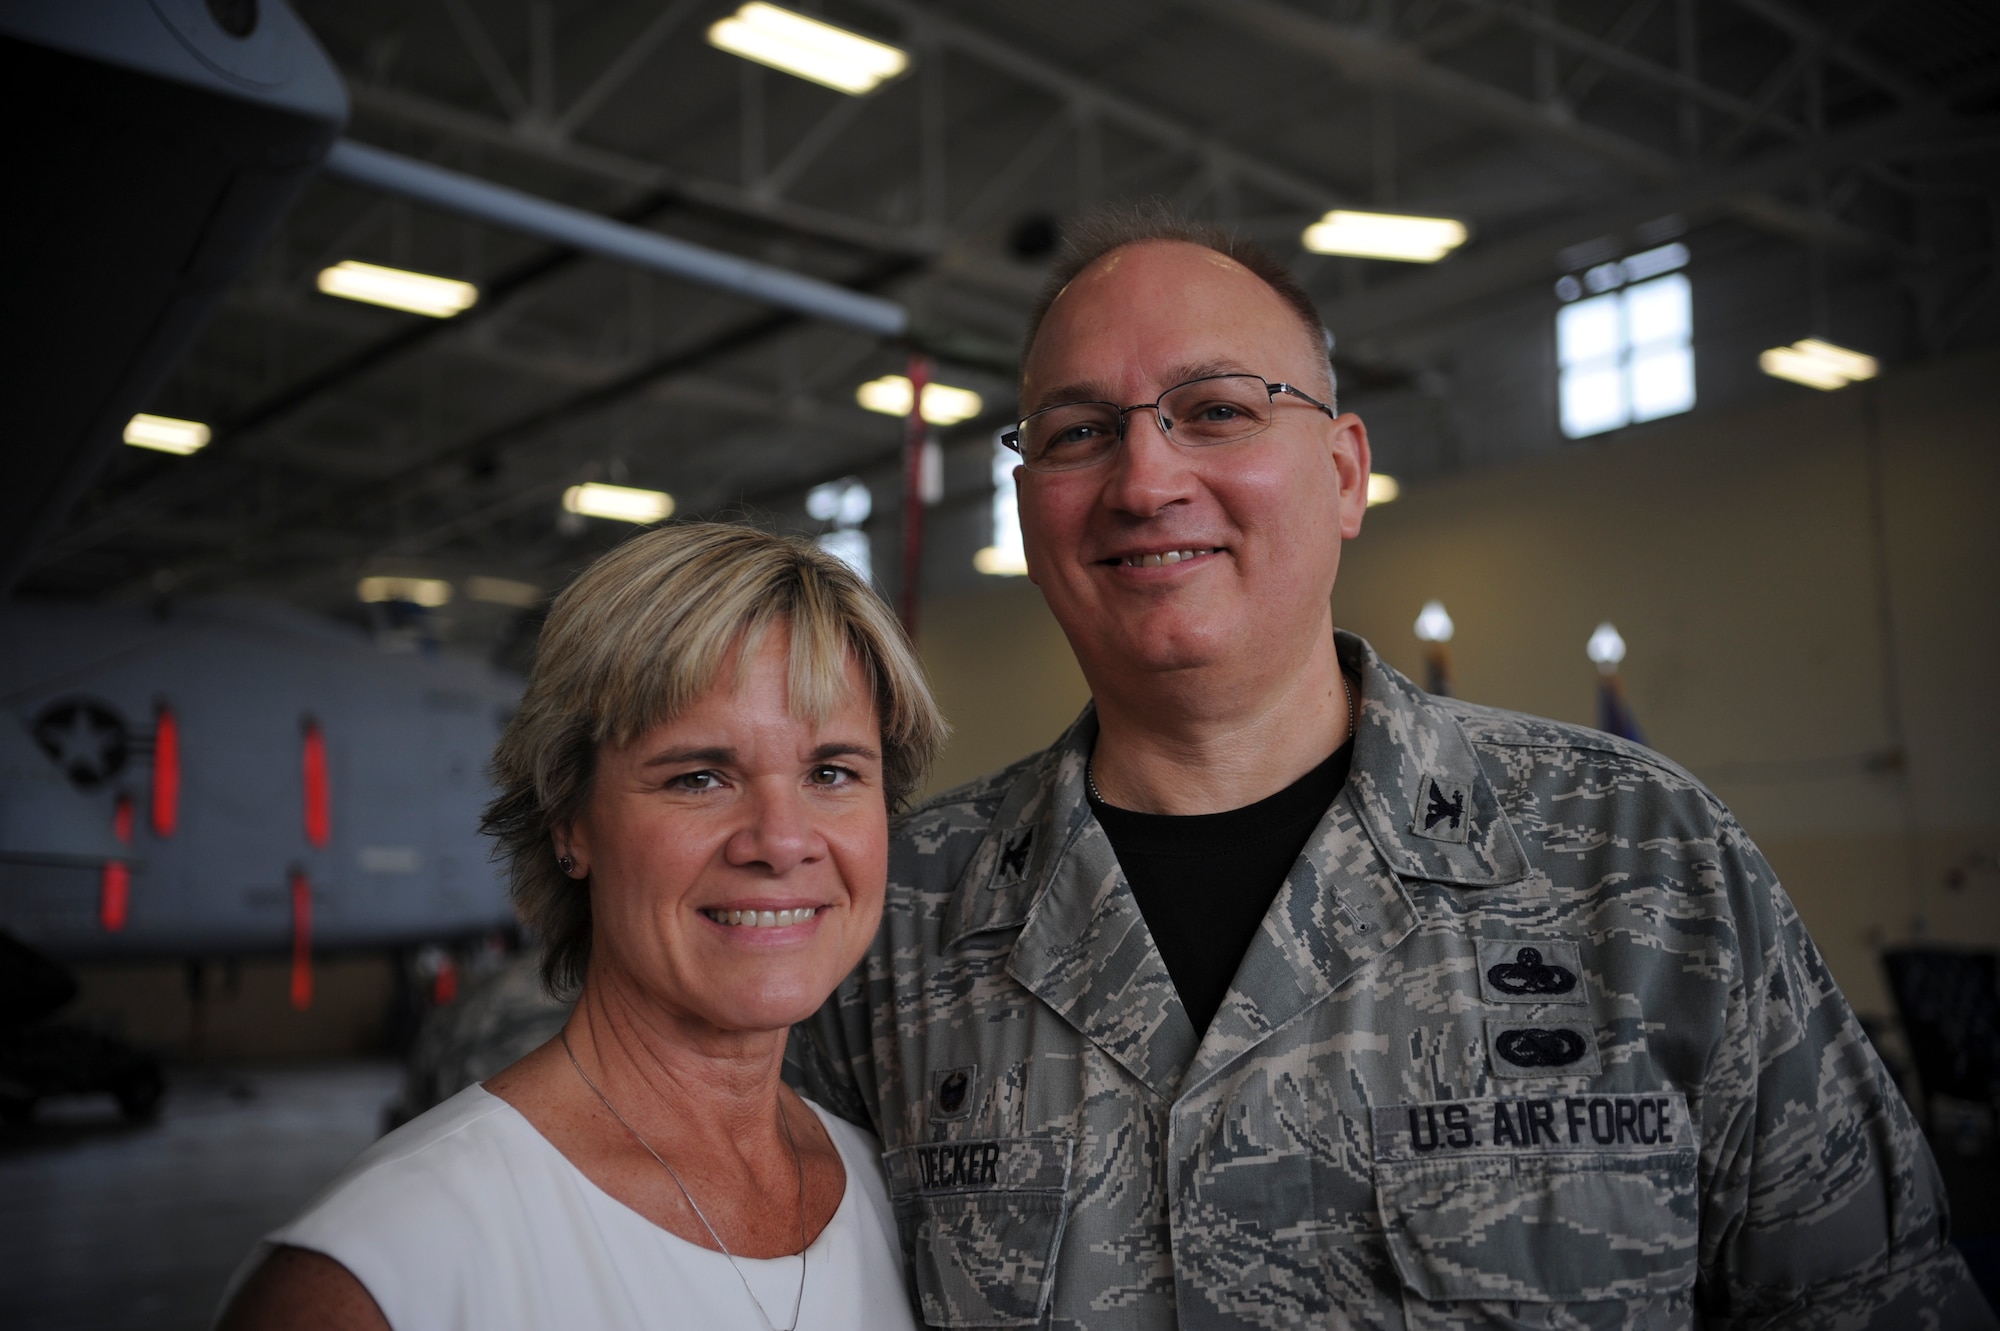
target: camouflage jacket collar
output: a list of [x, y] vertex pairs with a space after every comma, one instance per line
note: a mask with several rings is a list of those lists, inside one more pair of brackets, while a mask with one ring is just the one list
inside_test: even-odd
[[1169, 1099], [1219, 1071], [1411, 933], [1418, 917], [1400, 880], [1417, 877], [1469, 887], [1502, 886], [1526, 875], [1526, 858], [1469, 743], [1452, 715], [1386, 665], [1358, 637], [1338, 634], [1341, 661], [1362, 683], [1362, 704], [1348, 784], [1317, 827], [1246, 955], [1230, 994], [1205, 1036], [1198, 1040], [1085, 793], [1085, 768], [1098, 731], [1094, 708], [1088, 707], [1056, 744], [1020, 769], [946, 910], [942, 942], [950, 948], [989, 931], [1018, 928], [1008, 972], [1154, 1091]]
[[1352, 765], [1344, 797], [1352, 800], [1378, 849], [1399, 875], [1472, 887], [1498, 886], [1518, 882], [1529, 870], [1525, 852], [1464, 732], [1453, 715], [1412, 682], [1383, 663], [1362, 638], [1337, 631], [1338, 656], [1350, 674], [1362, 680], [1363, 694]]

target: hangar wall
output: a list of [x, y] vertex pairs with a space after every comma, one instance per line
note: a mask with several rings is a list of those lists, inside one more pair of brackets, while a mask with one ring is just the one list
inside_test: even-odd
[[[1919, 937], [2000, 946], [2000, 706], [1993, 689], [2000, 652], [2000, 529], [1987, 510], [2000, 485], [1994, 417], [2000, 402], [2000, 355], [1987, 351], [1824, 396], [1801, 389], [1784, 401], [1691, 422], [1662, 422], [1516, 464], [1410, 485], [1399, 502], [1370, 511], [1362, 537], [1347, 548], [1335, 601], [1336, 622], [1367, 637], [1397, 669], [1421, 678], [1421, 653], [1410, 626], [1424, 600], [1442, 598], [1458, 624], [1451, 650], [1460, 697], [1585, 723], [1595, 715], [1596, 675], [1582, 648], [1597, 622], [1614, 620], [1630, 647], [1623, 674], [1634, 711], [1654, 747], [1690, 768], [1729, 803], [1774, 864], [1852, 1001], [1864, 1013], [1890, 1011], [1874, 954], [1880, 945]], [[941, 790], [1053, 739], [1087, 695], [1058, 629], [1025, 579], [928, 604], [922, 649], [955, 735], [931, 782]]]

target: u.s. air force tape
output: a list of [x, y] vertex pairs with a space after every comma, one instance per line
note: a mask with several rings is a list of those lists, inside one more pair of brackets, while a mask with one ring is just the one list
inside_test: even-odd
[[1393, 1163], [1469, 1155], [1632, 1154], [1693, 1150], [1695, 1144], [1683, 1093], [1670, 1089], [1655, 1092], [1477, 1099], [1383, 1106], [1371, 1109], [1374, 1160]]

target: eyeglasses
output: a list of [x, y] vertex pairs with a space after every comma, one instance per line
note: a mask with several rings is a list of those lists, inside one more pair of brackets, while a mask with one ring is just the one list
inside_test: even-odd
[[1002, 443], [1020, 453], [1029, 471], [1056, 472], [1089, 468], [1109, 458], [1124, 439], [1131, 414], [1151, 409], [1163, 434], [1182, 447], [1195, 448], [1240, 441], [1261, 433], [1272, 424], [1279, 393], [1296, 397], [1334, 419], [1334, 409], [1289, 384], [1269, 382], [1253, 374], [1229, 374], [1192, 379], [1167, 390], [1155, 402], [1122, 406], [1096, 401], [1060, 404], [1032, 413], [1000, 437]]

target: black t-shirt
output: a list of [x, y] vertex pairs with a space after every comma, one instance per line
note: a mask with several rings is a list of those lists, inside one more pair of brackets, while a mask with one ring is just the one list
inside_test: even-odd
[[1121, 809], [1091, 797], [1091, 809], [1106, 832], [1138, 902], [1149, 931], [1198, 1034], [1206, 1032], [1243, 957], [1290, 870], [1347, 778], [1352, 756], [1351, 740], [1292, 785], [1254, 804], [1225, 812], [1185, 816], [1149, 814]]

